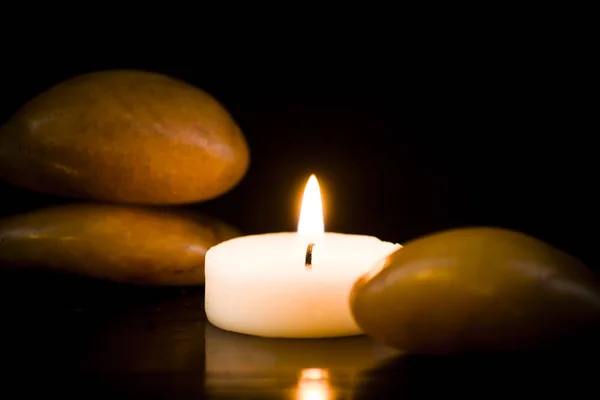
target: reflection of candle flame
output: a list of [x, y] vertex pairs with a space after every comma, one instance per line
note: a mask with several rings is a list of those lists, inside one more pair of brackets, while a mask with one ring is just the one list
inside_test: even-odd
[[328, 372], [326, 369], [318, 368], [310, 368], [306, 369], [301, 370], [301, 378], [300, 376], [301, 381], [316, 380], [327, 380], [329, 376]]
[[331, 398], [331, 390], [328, 379], [329, 375], [327, 369], [315, 368], [311, 368], [302, 370], [296, 394], [296, 400], [327, 400]]
[[319, 184], [315, 175], [313, 173], [310, 177], [306, 185], [303, 197], [298, 227], [298, 233], [305, 235], [322, 235], [324, 231], [323, 211], [322, 202]]

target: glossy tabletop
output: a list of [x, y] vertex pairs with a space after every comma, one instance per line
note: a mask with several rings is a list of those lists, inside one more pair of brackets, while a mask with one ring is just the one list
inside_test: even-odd
[[573, 351], [553, 350], [531, 354], [459, 357], [427, 357], [407, 356], [373, 341], [365, 336], [323, 340], [282, 340], [258, 338], [222, 331], [206, 322], [203, 306], [203, 288], [159, 289], [124, 286], [64, 276], [2, 272], [0, 276], [0, 296], [3, 319], [2, 336], [3, 391], [13, 393], [8, 387], [17, 387], [23, 398], [27, 392], [56, 396], [86, 398], [113, 398], [300, 399], [304, 400], [345, 399], [427, 398], [440, 395], [484, 398], [498, 394], [514, 396], [527, 392], [538, 396], [565, 388], [573, 398], [598, 394], [599, 369], [595, 350]]

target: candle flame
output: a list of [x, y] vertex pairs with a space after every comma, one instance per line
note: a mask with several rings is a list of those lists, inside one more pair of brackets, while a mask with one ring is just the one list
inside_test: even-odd
[[304, 235], [320, 235], [324, 234], [324, 229], [323, 212], [321, 194], [319, 184], [316, 176], [312, 173], [306, 185], [303, 197], [299, 220], [298, 227], [298, 233]]

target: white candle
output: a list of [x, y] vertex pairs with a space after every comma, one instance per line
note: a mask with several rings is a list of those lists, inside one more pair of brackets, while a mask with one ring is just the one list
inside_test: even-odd
[[[358, 278], [376, 265], [386, 256], [402, 246], [382, 241], [374, 237], [324, 232], [322, 204], [317, 178], [313, 175], [308, 181], [304, 194], [297, 233], [277, 233], [247, 236], [230, 240], [213, 247], [206, 253], [205, 268], [205, 307], [208, 320], [221, 329], [258, 336], [288, 338], [320, 338], [357, 335], [362, 333], [352, 317], [349, 306], [349, 294], [353, 284]], [[310, 244], [314, 244], [311, 258], [306, 252]]]

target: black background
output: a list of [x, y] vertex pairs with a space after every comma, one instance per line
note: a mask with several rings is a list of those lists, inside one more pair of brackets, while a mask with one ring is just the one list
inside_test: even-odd
[[[415, 43], [428, 29], [425, 25], [407, 35], [393, 33], [404, 21], [378, 22], [391, 32], [366, 35], [373, 30], [359, 19], [349, 21], [356, 38], [341, 30], [334, 37], [308, 36], [314, 26], [303, 20], [297, 46], [274, 29], [266, 31], [271, 44], [244, 37], [260, 25], [233, 31], [234, 21], [212, 30], [204, 25], [211, 18], [194, 12], [191, 41], [182, 51], [180, 39], [161, 39], [162, 47], [148, 56], [135, 54], [141, 45], [153, 48], [160, 44], [147, 36], [151, 30], [162, 36], [168, 28], [164, 24], [142, 20], [147, 26], [113, 53], [113, 45], [92, 43], [71, 28], [62, 39], [44, 41], [46, 34], [58, 29], [58, 25], [35, 32], [33, 23], [7, 28], [0, 67], [0, 123], [4, 123], [25, 102], [53, 84], [82, 73], [108, 69], [135, 68], [165, 73], [205, 89], [223, 103], [240, 125], [250, 145], [252, 160], [248, 174], [236, 188], [215, 200], [190, 206], [224, 219], [249, 234], [296, 229], [301, 192], [310, 173], [316, 173], [322, 185], [327, 231], [375, 235], [385, 240], [402, 242], [438, 230], [467, 225], [495, 225], [523, 231], [570, 252], [597, 270], [597, 165], [595, 92], [589, 70], [594, 47], [575, 47], [581, 38], [566, 37], [561, 19], [546, 19], [558, 33], [531, 27], [535, 34], [507, 43], [484, 37], [479, 29], [465, 30], [469, 43], [438, 33], [431, 44]], [[177, 389], [202, 390], [204, 351], [202, 340], [202, 291], [183, 294], [171, 307], [159, 289], [143, 295], [129, 287], [102, 286], [96, 291], [76, 280], [60, 286], [41, 274], [37, 279], [2, 280], [2, 314], [6, 317], [0, 337], [4, 362], [12, 370], [39, 371], [59, 386], [76, 387], [77, 383], [99, 393], [108, 386], [116, 392], [139, 392], [138, 385], [161, 398], [177, 397]], [[509, 359], [439, 360], [402, 359], [375, 372], [363, 389], [364, 398], [397, 398], [395, 385], [407, 385], [419, 394], [430, 387], [460, 393], [480, 387], [520, 391], [525, 383], [538, 394], [543, 390], [555, 392], [556, 384], [572, 390], [593, 385], [590, 366], [598, 357], [586, 350], [567, 360], [552, 352], [542, 357]], [[0, 184], [1, 214], [18, 212], [63, 200]], [[107, 368], [99, 381], [73, 379], [72, 371]], [[214, 49], [206, 44], [228, 34], [234, 35], [235, 46], [218, 42]], [[515, 28], [505, 20], [496, 30], [502, 39]], [[164, 364], [164, 371], [147, 373], [148, 360]], [[105, 34], [113, 28], [103, 20], [99, 33]], [[538, 9], [526, 24], [543, 19]], [[20, 384], [19, 390], [52, 387]], [[28, 34], [35, 40], [26, 45], [19, 43]], [[410, 43], [420, 48], [416, 55], [408, 49]], [[183, 355], [187, 365], [176, 364]], [[178, 352], [187, 343], [188, 351]]]
[[[597, 260], [594, 238], [597, 209], [594, 132], [586, 123], [591, 107], [586, 95], [586, 81], [578, 71], [577, 59], [566, 60], [562, 55], [537, 53], [527, 47], [509, 54], [450, 51], [430, 54], [428, 58], [406, 57], [401, 51], [337, 52], [333, 50], [249, 53], [242, 56], [205, 53], [197, 56], [135, 58], [117, 54], [78, 58], [67, 63], [59, 57], [45, 59], [41, 66], [15, 56], [3, 65], [0, 117], [3, 123], [25, 102], [53, 84], [82, 73], [108, 69], [142, 69], [168, 74], [205, 89], [223, 103], [240, 125], [251, 147], [251, 168], [242, 183], [225, 195], [194, 207], [226, 220], [247, 233], [273, 232], [296, 229], [301, 193], [308, 176], [314, 172], [320, 180], [325, 203], [326, 230], [371, 235], [400, 243], [427, 233], [465, 225], [492, 225], [521, 230], [574, 254], [595, 268]], [[61, 200], [33, 194], [3, 185], [2, 190], [3, 215]]]

